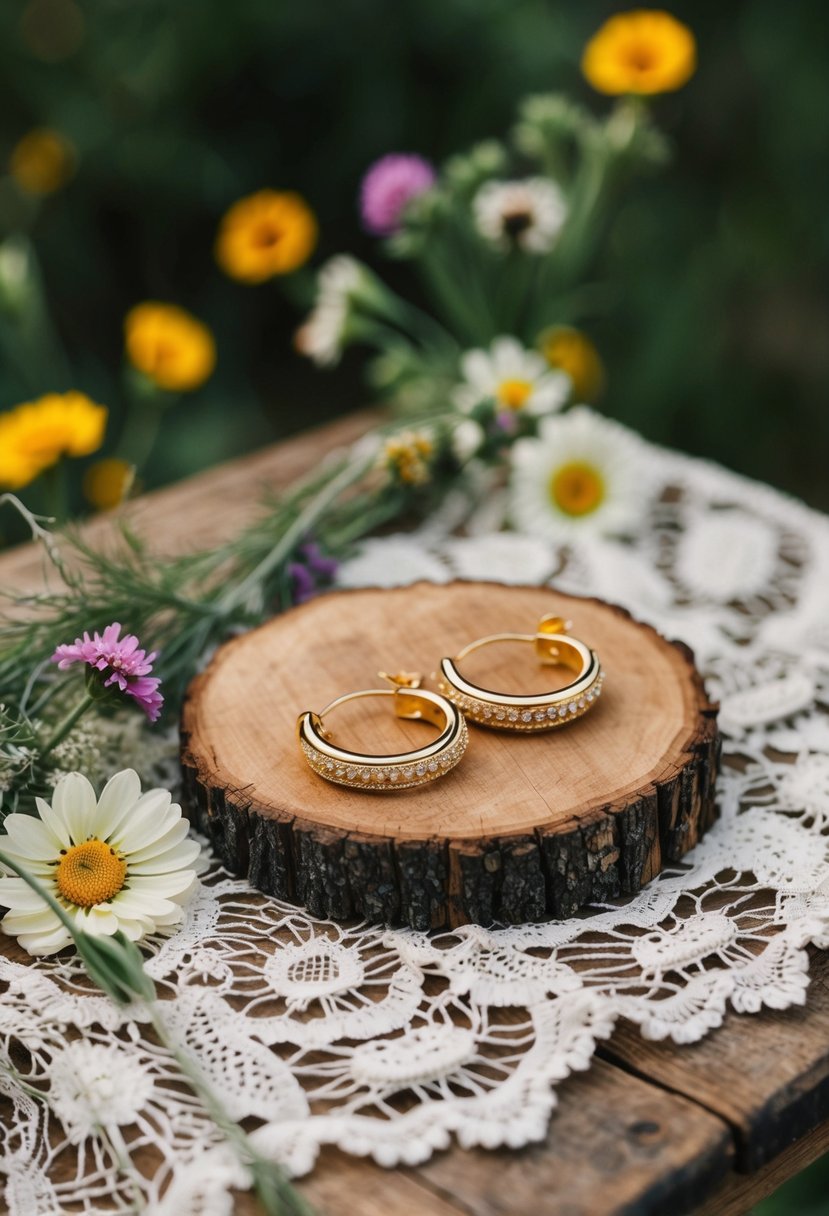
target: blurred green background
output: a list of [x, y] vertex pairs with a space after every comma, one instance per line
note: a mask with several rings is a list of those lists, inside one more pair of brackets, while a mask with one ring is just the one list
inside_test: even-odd
[[[66, 187], [33, 206], [6, 175], [0, 182], [0, 236], [24, 228], [32, 237], [71, 368], [61, 382], [45, 367], [39, 383], [26, 383], [7, 363], [0, 368], [0, 410], [47, 389], [77, 387], [118, 411], [124, 313], [143, 298], [182, 303], [210, 324], [217, 338], [220, 364], [211, 382], [172, 409], [145, 481], [159, 483], [365, 403], [360, 352], [351, 352], [333, 373], [318, 373], [292, 350], [302, 282], [245, 287], [222, 276], [211, 255], [217, 222], [231, 201], [264, 185], [301, 190], [321, 219], [318, 259], [345, 248], [379, 265], [381, 252], [359, 229], [355, 195], [365, 166], [387, 150], [416, 150], [437, 161], [474, 139], [505, 133], [523, 94], [562, 88], [602, 112], [609, 104], [582, 80], [578, 65], [584, 42], [616, 5], [545, 0], [306, 0], [300, 5], [258, 0], [5, 0], [0, 11], [0, 163], [29, 128], [45, 125], [62, 132], [77, 148], [77, 172]], [[638, 180], [622, 201], [602, 268], [621, 286], [615, 305], [588, 329], [608, 365], [609, 387], [601, 407], [656, 440], [702, 454], [828, 507], [829, 382], [829, 179], [823, 162], [829, 137], [829, 74], [826, 70], [826, 8], [820, 0], [790, 0], [784, 12], [771, 0], [722, 5], [674, 4], [670, 9], [693, 28], [699, 41], [699, 71], [683, 91], [655, 99], [656, 116], [675, 146], [675, 162], [659, 175]]]
[[[300, 4], [250, 0], [3, 0], [0, 20], [0, 238], [23, 230], [33, 242], [69, 366], [24, 376], [5, 359], [0, 367], [0, 411], [46, 390], [76, 387], [113, 409], [109, 448], [117, 441], [125, 312], [149, 297], [182, 304], [209, 323], [216, 336], [220, 362], [208, 385], [171, 408], [145, 482], [156, 485], [365, 403], [360, 352], [351, 352], [333, 373], [318, 373], [291, 348], [308, 281], [245, 287], [222, 276], [211, 254], [217, 223], [230, 202], [263, 186], [298, 189], [321, 220], [321, 257], [345, 249], [379, 265], [380, 249], [360, 231], [355, 200], [360, 177], [371, 161], [388, 150], [412, 150], [437, 161], [477, 139], [506, 132], [522, 95], [562, 89], [602, 112], [610, 104], [587, 87], [577, 67], [584, 43], [606, 16], [624, 6], [581, 0], [337, 0], [305, 0]], [[824, 0], [747, 0], [728, 4], [676, 3], [669, 9], [693, 28], [699, 41], [699, 71], [684, 90], [655, 100], [656, 117], [675, 147], [674, 163], [659, 175], [639, 180], [621, 202], [602, 269], [621, 286], [614, 306], [588, 329], [605, 359], [610, 383], [601, 407], [653, 439], [716, 459], [828, 508], [829, 232], [827, 13]], [[7, 174], [8, 157], [20, 137], [35, 126], [52, 126], [75, 145], [77, 169], [67, 186], [38, 203], [24, 197]], [[828, 1169], [819, 1165], [758, 1209], [765, 1216], [827, 1212]], [[394, 282], [412, 290], [398, 265]]]

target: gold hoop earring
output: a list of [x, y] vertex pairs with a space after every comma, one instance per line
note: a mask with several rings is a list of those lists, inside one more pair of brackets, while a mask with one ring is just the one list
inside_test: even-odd
[[[380, 676], [392, 685], [386, 689], [365, 689], [346, 694], [334, 700], [318, 713], [306, 710], [297, 720], [297, 732], [301, 748], [310, 767], [317, 775], [336, 784], [358, 789], [389, 792], [424, 785], [448, 773], [462, 758], [468, 743], [468, 733], [465, 720], [455, 705], [439, 694], [420, 688], [421, 676], [404, 672], [393, 677], [381, 672]], [[376, 755], [349, 751], [335, 745], [322, 721], [336, 708], [355, 699], [376, 696], [393, 697], [393, 709], [397, 718], [426, 721], [442, 731], [436, 740], [421, 749], [392, 755]]]
[[[476, 640], [465, 647], [453, 658], [442, 658], [438, 688], [470, 721], [482, 726], [513, 731], [532, 732], [547, 730], [565, 725], [581, 717], [591, 709], [601, 693], [604, 678], [597, 654], [577, 638], [566, 636], [571, 623], [551, 614], [542, 618], [535, 635], [508, 633], [492, 635]], [[545, 694], [517, 695], [501, 693], [478, 686], [460, 674], [456, 664], [479, 647], [503, 641], [533, 643], [540, 664], [565, 666], [576, 673], [574, 680], [564, 687]]]

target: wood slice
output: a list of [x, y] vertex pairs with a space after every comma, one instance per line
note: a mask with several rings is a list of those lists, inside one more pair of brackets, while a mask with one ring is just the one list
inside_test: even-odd
[[[191, 813], [228, 867], [265, 892], [307, 907], [313, 915], [341, 919], [356, 916], [427, 929], [468, 923], [516, 923], [572, 914], [583, 904], [634, 892], [695, 844], [716, 816], [714, 789], [720, 743], [715, 714], [687, 646], [665, 639], [618, 607], [541, 588], [459, 582], [329, 593], [225, 644], [188, 690], [182, 716], [182, 765]], [[378, 686], [377, 671], [421, 670], [432, 688], [439, 658], [453, 655], [474, 638], [503, 631], [533, 632], [542, 615], [555, 612], [572, 621], [572, 633], [598, 652], [606, 677], [602, 698], [583, 718], [563, 728], [529, 736], [471, 726], [468, 753], [450, 774], [422, 788], [382, 793], [335, 786], [315, 776], [296, 742], [295, 718], [347, 691]], [[329, 724], [339, 745], [358, 752], [391, 753], [422, 747], [435, 728], [394, 718], [386, 697], [348, 703]], [[479, 685], [510, 693], [539, 693], [570, 682], [572, 673], [536, 664], [532, 646], [502, 643], [484, 648], [465, 659], [460, 669]]]

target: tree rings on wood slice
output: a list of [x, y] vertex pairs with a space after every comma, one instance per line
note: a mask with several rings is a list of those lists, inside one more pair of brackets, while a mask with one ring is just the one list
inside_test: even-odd
[[[247, 876], [254, 887], [333, 919], [365, 917], [424, 930], [468, 923], [514, 923], [572, 915], [581, 905], [635, 892], [694, 845], [716, 816], [715, 786], [720, 744], [715, 712], [686, 645], [668, 641], [617, 606], [544, 588], [456, 582], [337, 592], [321, 596], [224, 645], [189, 688], [182, 716], [182, 762], [189, 810], [231, 872]], [[382, 792], [335, 786], [314, 774], [300, 750], [294, 724], [300, 711], [319, 710], [344, 692], [381, 686], [377, 671], [421, 671], [431, 689], [441, 656], [454, 656], [471, 640], [496, 632], [534, 633], [540, 618], [553, 612], [572, 622], [571, 633], [597, 652], [606, 677], [601, 699], [577, 722], [548, 732], [520, 734], [472, 726], [464, 760], [445, 777], [412, 789]], [[377, 755], [420, 749], [431, 737], [423, 723], [398, 720], [390, 710], [391, 698], [369, 698], [340, 707], [329, 723], [339, 747]], [[498, 643], [470, 654], [461, 666], [471, 682], [500, 692], [533, 695], [570, 682], [573, 673], [538, 665], [532, 645]]]

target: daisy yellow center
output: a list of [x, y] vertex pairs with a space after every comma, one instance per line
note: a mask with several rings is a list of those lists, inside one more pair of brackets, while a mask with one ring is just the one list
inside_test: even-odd
[[501, 404], [512, 410], [518, 410], [522, 408], [533, 391], [533, 382], [523, 379], [506, 379], [499, 384], [497, 392], [498, 399]]
[[585, 462], [574, 461], [556, 469], [550, 480], [550, 495], [555, 506], [565, 514], [578, 517], [590, 514], [599, 507], [605, 496], [605, 484], [600, 472], [593, 466]]
[[79, 907], [88, 907], [111, 900], [124, 886], [127, 870], [126, 861], [102, 840], [93, 839], [69, 848], [59, 861], [56, 874], [56, 885], [63, 898]]

